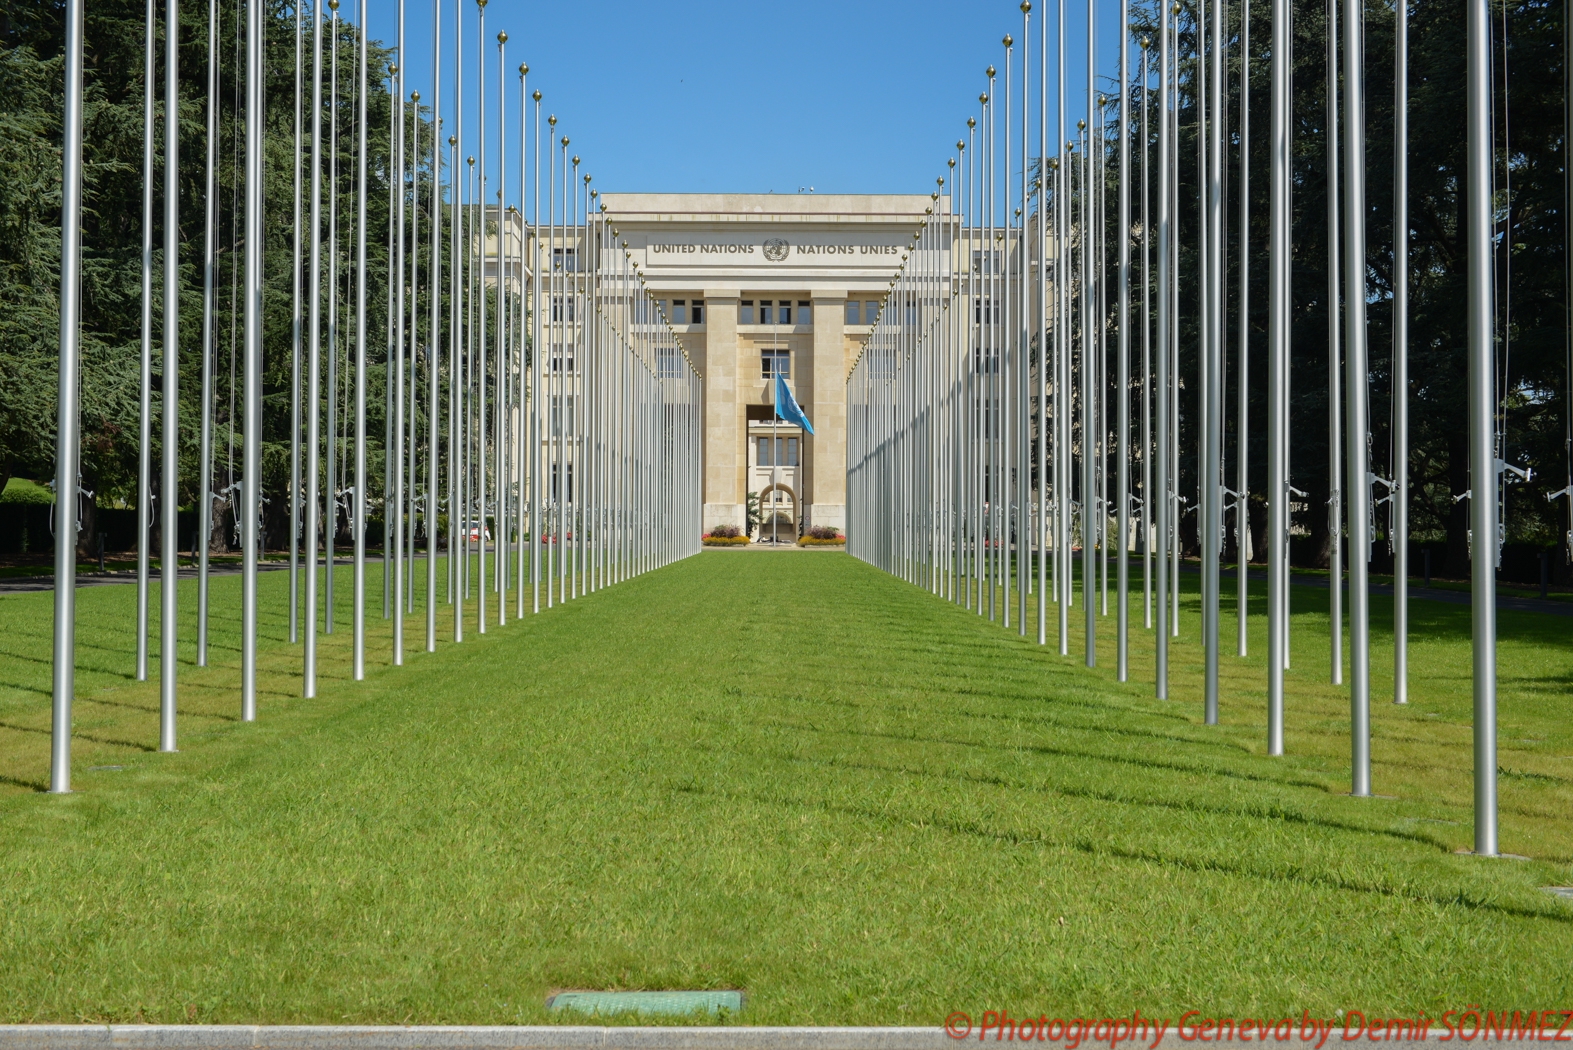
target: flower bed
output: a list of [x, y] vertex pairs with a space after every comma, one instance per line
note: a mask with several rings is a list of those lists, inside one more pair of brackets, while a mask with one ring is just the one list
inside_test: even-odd
[[804, 536], [797, 541], [799, 546], [843, 546], [847, 543], [845, 536], [838, 535], [832, 538], [825, 538], [810, 536]]
[[751, 542], [747, 536], [727, 536], [703, 535], [702, 540], [703, 544], [709, 546], [731, 546], [746, 545]]

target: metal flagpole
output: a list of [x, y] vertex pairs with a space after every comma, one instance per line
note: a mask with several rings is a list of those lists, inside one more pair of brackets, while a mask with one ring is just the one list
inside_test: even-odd
[[1269, 559], [1268, 752], [1273, 756], [1283, 755], [1283, 674], [1287, 664], [1289, 488], [1287, 439], [1291, 325], [1292, 228], [1290, 135], [1292, 118], [1291, 0], [1272, 0], [1272, 58], [1270, 155], [1271, 165], [1269, 420]]
[[486, 190], [485, 39], [484, 14], [487, 0], [478, 0], [478, 118], [479, 222], [478, 275], [480, 279], [476, 320], [476, 340], [478, 345], [476, 411], [478, 424], [475, 463], [476, 469], [478, 508], [478, 584], [477, 589], [478, 633], [486, 633], [486, 468], [485, 442], [489, 419], [486, 398], [486, 328], [487, 314], [484, 275], [485, 264]]
[[359, 0], [357, 29], [359, 36], [357, 77], [358, 81], [356, 129], [357, 133], [356, 317], [354, 484], [350, 506], [354, 548], [352, 627], [353, 641], [353, 677], [356, 682], [365, 678], [365, 520], [369, 502], [367, 494], [366, 423], [366, 374], [368, 365], [366, 311], [367, 273], [367, 186], [368, 164], [367, 107], [368, 69], [367, 0]]
[[263, 178], [264, 164], [263, 93], [264, 89], [262, 4], [253, 2], [247, 9], [246, 226], [246, 283], [244, 372], [246, 377], [244, 416], [242, 506], [243, 578], [242, 586], [242, 721], [256, 720], [257, 594], [257, 565], [260, 535], [260, 505], [263, 289]]
[[[525, 250], [535, 243], [535, 234], [525, 218], [525, 166], [529, 160], [529, 109], [525, 103], [529, 96], [530, 63], [519, 63], [519, 430], [516, 442], [519, 476], [519, 571], [514, 619], [524, 619], [525, 560], [535, 565], [535, 556], [524, 557], [524, 530], [535, 536], [535, 518], [529, 508], [530, 494], [535, 488], [535, 462], [529, 451], [536, 436], [532, 421], [535, 410], [535, 388], [524, 362], [524, 350], [530, 313], [530, 293], [535, 275], [535, 263], [525, 264]], [[540, 340], [529, 341], [533, 358], [540, 357]]]
[[[389, 178], [388, 229], [388, 278], [386, 284], [387, 302], [386, 306], [387, 332], [384, 378], [385, 417], [383, 487], [384, 527], [382, 551], [383, 579], [383, 619], [391, 617], [392, 597], [392, 556], [393, 518], [397, 505], [393, 498], [394, 481], [397, 471], [393, 459], [395, 451], [394, 438], [395, 413], [394, 406], [397, 314], [395, 310], [396, 289], [402, 286], [398, 276], [402, 271], [396, 256], [396, 219], [400, 186], [397, 178]], [[399, 65], [391, 62], [389, 69], [390, 150], [397, 156], [402, 114], [398, 85]]]
[[1094, 356], [1093, 347], [1094, 314], [1091, 228], [1093, 216], [1091, 203], [1093, 190], [1091, 161], [1093, 126], [1095, 118], [1095, 6], [1092, 0], [1086, 0], [1087, 46], [1086, 117], [1077, 126], [1087, 136], [1082, 160], [1081, 209], [1081, 250], [1082, 272], [1081, 297], [1081, 415], [1082, 493], [1081, 508], [1082, 530], [1082, 584], [1085, 632], [1085, 662], [1087, 667], [1096, 667], [1096, 610], [1094, 606], [1094, 590], [1096, 583], [1096, 565], [1094, 560], [1095, 462]]
[[1037, 302], [1039, 431], [1038, 448], [1038, 645], [1047, 645], [1048, 540], [1049, 536], [1050, 490], [1048, 429], [1051, 419], [1049, 402], [1051, 355], [1048, 324], [1048, 272], [1049, 260], [1047, 211], [1050, 187], [1048, 124], [1048, 12], [1046, 6], [1040, 21], [1040, 105], [1039, 109], [1037, 238], [1038, 250]]
[[531, 242], [533, 263], [531, 276], [534, 307], [533, 311], [530, 404], [531, 480], [530, 489], [531, 511], [530, 520], [531, 540], [530, 575], [533, 592], [533, 612], [538, 614], [541, 608], [542, 504], [542, 447], [543, 435], [541, 415], [543, 396], [542, 355], [550, 352], [542, 342], [542, 312], [547, 306], [547, 300], [543, 295], [542, 267], [550, 265], [550, 250], [548, 245], [546, 263], [542, 261], [540, 231], [540, 105], [542, 94], [537, 89], [532, 96], [534, 104], [534, 134], [532, 138], [534, 168]]
[[1390, 532], [1394, 561], [1394, 703], [1407, 704], [1408, 576], [1408, 351], [1409, 221], [1408, 217], [1407, 46], [1408, 0], [1397, 0], [1395, 7], [1395, 109], [1394, 124], [1395, 210], [1393, 310], [1393, 440]]
[[337, 393], [338, 387], [337, 364], [339, 337], [338, 285], [338, 109], [339, 0], [329, 0], [330, 13], [329, 102], [329, 133], [327, 190], [328, 232], [327, 378], [325, 411], [324, 488], [323, 538], [325, 571], [324, 586], [324, 634], [332, 635], [334, 626], [334, 562], [337, 522], [339, 477], [336, 469]]
[[418, 426], [419, 310], [418, 262], [420, 241], [419, 223], [421, 142], [420, 95], [418, 90], [411, 93], [409, 161], [409, 192], [408, 203], [410, 216], [409, 261], [409, 310], [407, 315], [401, 312], [400, 323], [408, 326], [408, 366], [409, 370], [407, 415], [401, 415], [401, 425], [407, 426], [407, 445], [401, 441], [401, 458], [407, 453], [407, 467], [403, 503], [406, 524], [401, 549], [403, 557], [404, 609], [409, 616], [415, 613], [415, 563], [419, 492], [417, 481], [419, 430]]
[[[1212, 15], [1210, 114], [1204, 108], [1200, 119], [1205, 130], [1207, 173], [1204, 249], [1206, 276], [1203, 314], [1204, 348], [1202, 379], [1203, 466], [1201, 480], [1200, 532], [1202, 541], [1202, 604], [1205, 653], [1205, 723], [1218, 723], [1219, 610], [1221, 535], [1223, 320], [1223, 145], [1225, 60], [1223, 39], [1227, 0], [1214, 0]], [[1198, 56], [1206, 51], [1201, 40], [1202, 24], [1198, 24]]]
[[[177, 624], [178, 602], [179, 298], [179, 13], [178, 0], [166, 0], [165, 53], [164, 237], [163, 309], [164, 313], [164, 353], [162, 383], [161, 574], [161, 604], [160, 752], [176, 751]], [[66, 490], [59, 490], [56, 499], [66, 499]], [[77, 486], [74, 479], [71, 488], [73, 501]]]
[[1128, 563], [1130, 482], [1130, 324], [1130, 196], [1129, 99], [1130, 91], [1129, 62], [1129, 0], [1122, 0], [1120, 11], [1120, 90], [1118, 104], [1119, 166], [1119, 214], [1118, 229], [1119, 249], [1118, 357], [1116, 382], [1118, 401], [1117, 435], [1118, 449], [1117, 520], [1117, 681], [1128, 681], [1129, 579]]
[[[504, 472], [506, 402], [503, 397], [508, 359], [506, 348], [506, 283], [504, 247], [506, 238], [506, 222], [504, 208], [506, 182], [505, 117], [505, 48], [507, 33], [501, 31], [497, 34], [498, 50], [498, 80], [499, 170], [496, 200], [497, 234], [495, 266], [496, 276], [495, 366], [496, 370], [495, 387], [496, 411], [493, 418], [492, 451], [493, 482], [495, 487], [497, 531], [495, 542], [494, 575], [493, 586], [497, 596], [498, 625], [506, 624], [506, 605], [502, 576], [507, 540], [506, 506], [507, 482]], [[483, 571], [482, 590], [487, 585]]]
[[1327, 111], [1326, 146], [1328, 269], [1328, 409], [1329, 445], [1328, 462], [1329, 588], [1331, 678], [1332, 684], [1342, 684], [1343, 511], [1340, 472], [1343, 457], [1339, 368], [1341, 360], [1339, 317], [1340, 294], [1338, 114], [1337, 109], [1337, 0], [1327, 0]]
[[1142, 312], [1141, 451], [1141, 513], [1140, 518], [1143, 577], [1143, 595], [1144, 629], [1153, 629], [1153, 572], [1152, 545], [1154, 535], [1152, 481], [1153, 435], [1152, 431], [1151, 304], [1152, 284], [1149, 213], [1150, 187], [1149, 150], [1150, 38], [1144, 35], [1141, 39], [1141, 88], [1142, 106], [1140, 123], [1142, 146], [1141, 173], [1142, 200], [1141, 204]]
[[74, 696], [75, 609], [77, 525], [75, 500], [65, 496], [76, 488], [79, 462], [80, 302], [81, 261], [83, 64], [83, 0], [67, 0], [65, 7], [62, 217], [58, 383], [54, 518], [55, 562], [52, 671], [51, 793], [69, 793], [72, 704]]
[[[214, 345], [213, 313], [215, 269], [215, 180], [218, 108], [218, 70], [217, 55], [218, 15], [217, 0], [209, 0], [209, 34], [207, 91], [208, 103], [204, 208], [204, 270], [199, 472], [198, 485], [198, 607], [196, 664], [200, 667], [207, 666], [209, 589], [209, 557], [212, 509], [212, 403], [213, 391], [212, 360]], [[291, 606], [291, 642], [295, 641], [293, 600]]]
[[[1026, 234], [1030, 208], [1028, 193], [1028, 154], [1030, 138], [1030, 0], [1023, 0], [1020, 6], [1023, 16], [1020, 204], [1016, 234], [1016, 257], [1018, 264], [1018, 278], [1013, 285], [1015, 309], [1010, 336], [1015, 343], [1014, 353], [1017, 415], [1016, 469], [1017, 513], [1015, 550], [1018, 597], [1018, 634], [1026, 638], [1028, 598], [1032, 582], [1031, 478], [1030, 349], [1028, 318], [1029, 296], [1029, 246]], [[934, 420], [932, 404], [929, 419]]]
[[455, 0], [455, 51], [455, 132], [449, 139], [450, 151], [450, 291], [448, 403], [447, 485], [449, 516], [448, 539], [448, 599], [454, 608], [453, 640], [457, 643], [463, 640], [463, 596], [460, 587], [460, 548], [459, 533], [464, 516], [461, 498], [460, 460], [461, 322], [463, 307], [465, 256], [461, 254], [461, 231], [463, 224], [459, 159], [462, 153], [464, 132], [462, 0]]
[[316, 696], [316, 654], [318, 626], [320, 495], [321, 321], [321, 141], [322, 83], [322, 21], [320, 0], [313, 3], [313, 29], [310, 212], [310, 272], [307, 401], [307, 504], [304, 548], [306, 552], [305, 607], [306, 626], [304, 643], [303, 696], [308, 699]]
[[1169, 330], [1171, 322], [1170, 267], [1171, 211], [1171, 127], [1170, 94], [1171, 7], [1160, 3], [1158, 241], [1158, 294], [1157, 327], [1159, 335], [1155, 396], [1157, 403], [1157, 479], [1149, 502], [1156, 504], [1156, 654], [1155, 658], [1156, 698], [1168, 699], [1168, 646], [1170, 634], [1168, 593], [1170, 584], [1168, 551], [1171, 544], [1169, 368]]
[[395, 297], [392, 381], [393, 387], [393, 443], [385, 457], [386, 468], [392, 475], [391, 495], [387, 506], [391, 516], [391, 531], [385, 534], [385, 558], [392, 556], [392, 584], [391, 605], [393, 616], [392, 660], [394, 667], [403, 665], [404, 623], [404, 490], [405, 398], [404, 375], [406, 329], [404, 258], [405, 254], [405, 123], [404, 24], [404, 0], [398, 0], [398, 50], [401, 60], [396, 91], [396, 131], [392, 144], [396, 156], [394, 183], [397, 195], [395, 223], [397, 245], [389, 280], [395, 285]]
[[441, 415], [439, 405], [441, 295], [441, 240], [442, 213], [441, 146], [441, 0], [433, 0], [433, 108], [430, 238], [430, 340], [428, 354], [428, 438], [425, 512], [427, 551], [426, 596], [426, 650], [433, 653], [436, 648], [438, 495], [438, 460]]
[[1071, 145], [1066, 137], [1067, 79], [1065, 15], [1069, 0], [1059, 0], [1057, 32], [1058, 66], [1056, 144], [1058, 151], [1056, 198], [1056, 394], [1055, 398], [1056, 442], [1055, 515], [1056, 519], [1055, 556], [1058, 644], [1059, 655], [1068, 656], [1068, 619], [1073, 587], [1073, 564], [1070, 551], [1072, 469], [1070, 416], [1074, 405], [1070, 386], [1071, 362], [1069, 226], [1070, 222]]
[[1236, 465], [1235, 520], [1237, 535], [1237, 655], [1244, 658], [1248, 650], [1248, 567], [1251, 551], [1249, 508], [1249, 353], [1250, 331], [1249, 296], [1250, 256], [1250, 194], [1249, 173], [1250, 141], [1249, 96], [1250, 85], [1249, 0], [1241, 0], [1240, 31], [1240, 87], [1239, 242], [1240, 262], [1239, 285], [1239, 331], [1238, 406], [1236, 430]]
[[1345, 213], [1345, 336], [1347, 408], [1347, 474], [1348, 500], [1351, 697], [1351, 794], [1362, 797], [1370, 795], [1369, 570], [1370, 556], [1371, 481], [1368, 469], [1367, 368], [1365, 226], [1365, 125], [1363, 63], [1363, 6], [1351, 2], [1346, 8], [1344, 27], [1345, 82], [1344, 167], [1347, 198]]
[[1497, 526], [1497, 503], [1491, 492], [1495, 486], [1494, 410], [1494, 318], [1492, 260], [1492, 183], [1490, 9], [1487, 0], [1470, 0], [1466, 6], [1467, 34], [1467, 164], [1466, 201], [1469, 313], [1469, 426], [1471, 498], [1470, 519], [1474, 544], [1471, 561], [1472, 609], [1475, 853], [1485, 856], [1497, 856], [1496, 741], [1496, 642], [1495, 565], [1491, 553]]
[[[139, 402], [137, 529], [137, 615], [136, 681], [146, 681], [148, 673], [149, 585], [149, 543], [151, 523], [150, 459], [151, 451], [151, 387], [154, 117], [155, 9], [153, 0], [146, 0], [146, 44], [144, 78], [144, 130], [142, 272], [142, 325]], [[56, 503], [68, 502], [78, 485], [74, 474], [69, 485], [56, 491]]]
[[[301, 328], [301, 184], [302, 62], [302, 38], [304, 34], [303, 0], [295, 0], [295, 62], [292, 188], [292, 339], [290, 469], [289, 509], [290, 515], [289, 564], [289, 639], [292, 644], [299, 640], [299, 568], [301, 466], [300, 462]], [[216, 95], [216, 81], [210, 78], [210, 91]], [[210, 111], [216, 106], [210, 96]], [[211, 33], [216, 36], [216, 23]]]

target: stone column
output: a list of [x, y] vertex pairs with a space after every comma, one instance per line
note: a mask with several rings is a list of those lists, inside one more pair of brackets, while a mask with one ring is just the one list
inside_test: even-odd
[[846, 513], [846, 355], [844, 341], [844, 322], [846, 295], [844, 291], [816, 291], [813, 298], [813, 346], [811, 367], [803, 372], [809, 382], [802, 404], [816, 432], [806, 440], [805, 481], [806, 525], [845, 528]]
[[740, 481], [746, 468], [746, 461], [742, 460], [745, 410], [739, 396], [738, 375], [738, 292], [729, 290], [710, 290], [705, 297], [704, 411], [705, 431], [703, 452], [704, 466], [704, 505], [703, 522], [705, 530], [724, 524], [746, 527], [746, 507]]

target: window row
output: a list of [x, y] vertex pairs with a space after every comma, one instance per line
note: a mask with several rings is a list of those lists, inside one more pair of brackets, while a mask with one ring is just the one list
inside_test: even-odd
[[757, 466], [764, 467], [784, 466], [795, 467], [799, 465], [798, 437], [757, 437]]
[[805, 325], [812, 323], [812, 305], [810, 301], [797, 301], [794, 323], [793, 300], [757, 300], [757, 322], [756, 319], [756, 300], [740, 300], [738, 323], [742, 325], [791, 325], [795, 323]]
[[671, 324], [704, 324], [704, 299], [674, 299], [669, 301], [662, 300], [662, 308]]
[[880, 308], [879, 300], [848, 300], [846, 304], [845, 325], [874, 325]]

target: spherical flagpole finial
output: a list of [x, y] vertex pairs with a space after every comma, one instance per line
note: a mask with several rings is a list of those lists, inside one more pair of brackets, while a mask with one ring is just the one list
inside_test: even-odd
[[1010, 34], [1006, 34], [1001, 41], [1007, 49], [1012, 47], [1014, 42], [1013, 38]]
[[538, 103], [541, 101], [542, 97], [541, 91], [537, 89], [533, 94], [533, 100]]
[[1023, 14], [1028, 14], [1033, 9], [1030, 0], [1025, 0], [1020, 4], [1020, 8]]
[[447, 141], [451, 147], [457, 145], [457, 139], [455, 135], [450, 135]]
[[975, 128], [976, 124], [976, 119], [972, 117], [969, 117], [967, 123], [969, 129]]
[[522, 77], [528, 74], [529, 68], [527, 63], [521, 63], [519, 67], [519, 72]]
[[572, 159], [572, 165], [577, 169], [580, 162], [580, 157], [576, 154]]
[[563, 136], [560, 141], [561, 146], [565, 148], [569, 145], [570, 141], [569, 136]]
[[1077, 127], [1079, 131], [1083, 131], [1086, 127], [1086, 123], [1085, 119], [1078, 119], [1077, 123]]
[[399, 71], [399, 67], [397, 63], [390, 63], [389, 70], [389, 76], [396, 76]]
[[988, 78], [993, 79], [996, 75], [996, 69], [992, 64], [987, 67], [986, 74]]
[[414, 91], [411, 96], [413, 102], [418, 103], [420, 99], [420, 94], [418, 91]]
[[475, 163], [475, 157], [472, 155], [467, 158], [467, 162], [470, 167], [473, 167]]
[[496, 38], [500, 46], [506, 43], [508, 38], [506, 31], [499, 31]]

